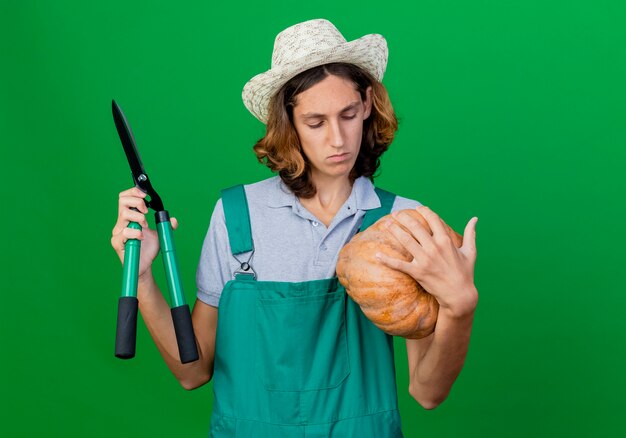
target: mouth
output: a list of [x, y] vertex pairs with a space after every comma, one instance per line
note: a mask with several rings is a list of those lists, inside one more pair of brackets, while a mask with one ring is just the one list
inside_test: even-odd
[[328, 157], [328, 161], [329, 160], [333, 162], [339, 162], [344, 161], [348, 158], [350, 154], [348, 153], [342, 153], [340, 154], [336, 154]]

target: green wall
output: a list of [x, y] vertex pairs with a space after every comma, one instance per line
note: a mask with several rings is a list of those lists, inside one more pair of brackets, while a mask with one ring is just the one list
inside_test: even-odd
[[136, 359], [122, 362], [113, 356], [116, 309], [122, 270], [109, 241], [116, 215], [117, 193], [132, 185], [129, 171], [111, 118], [110, 101], [115, 97], [131, 122], [145, 166], [170, 212], [181, 221], [176, 237], [187, 298], [193, 301], [196, 263], [219, 188], [271, 176], [255, 159], [250, 147], [263, 133], [263, 126], [246, 111], [240, 99], [241, 87], [250, 77], [268, 68], [275, 33], [296, 22], [324, 16], [334, 22], [349, 40], [373, 32], [385, 34], [391, 51], [385, 81], [401, 121], [399, 135], [384, 159], [378, 185], [429, 205], [460, 233], [471, 216], [478, 215], [476, 283], [481, 294], [467, 363], [447, 401], [434, 411], [425, 411], [409, 397], [405, 353], [400, 341], [397, 346], [400, 403], [407, 437], [626, 436], [625, 262], [623, 243], [626, 94], [626, 6], [621, 0], [349, 2], [243, 2], [66, 1], [0, 1], [0, 169], [2, 300], [0, 311], [0, 436], [115, 436], [124, 437], [207, 436], [212, 394], [210, 385], [190, 393], [178, 387], [140, 321]]

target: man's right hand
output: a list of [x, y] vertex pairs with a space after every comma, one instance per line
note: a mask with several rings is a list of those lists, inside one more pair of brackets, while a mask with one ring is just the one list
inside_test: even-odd
[[[124, 259], [125, 247], [126, 240], [135, 239], [141, 240], [141, 246], [139, 270], [139, 277], [140, 281], [145, 275], [151, 275], [151, 266], [154, 259], [158, 254], [160, 246], [157, 232], [149, 227], [145, 215], [149, 212], [144, 200], [147, 195], [136, 186], [124, 191], [119, 194], [118, 213], [117, 221], [112, 231], [111, 244], [123, 264]], [[142, 226], [142, 230], [133, 229], [128, 227], [130, 222], [135, 222]], [[175, 231], [179, 224], [175, 218], [171, 218], [172, 227]], [[133, 207], [140, 211], [132, 210]]]

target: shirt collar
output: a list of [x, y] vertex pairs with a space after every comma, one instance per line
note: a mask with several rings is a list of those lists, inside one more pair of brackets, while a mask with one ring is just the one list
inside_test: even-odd
[[[372, 183], [367, 177], [361, 176], [354, 181], [351, 193], [345, 205], [356, 210], [368, 210], [380, 207], [381, 205], [380, 201]], [[276, 177], [277, 189], [274, 195], [268, 201], [268, 207], [279, 208], [289, 206], [296, 207], [298, 203], [297, 198], [293, 192], [287, 187], [279, 176]]]

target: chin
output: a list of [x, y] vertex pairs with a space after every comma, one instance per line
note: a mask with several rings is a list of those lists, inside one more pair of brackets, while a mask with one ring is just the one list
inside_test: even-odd
[[343, 165], [343, 164], [330, 169], [329, 169], [328, 173], [329, 173], [336, 176], [348, 176], [354, 166], [353, 164], [351, 165], [347, 164]]
[[355, 165], [355, 161], [350, 163], [340, 163], [332, 165], [327, 165], [318, 170], [319, 173], [332, 178], [339, 178], [343, 177], [348, 178], [351, 172]]

